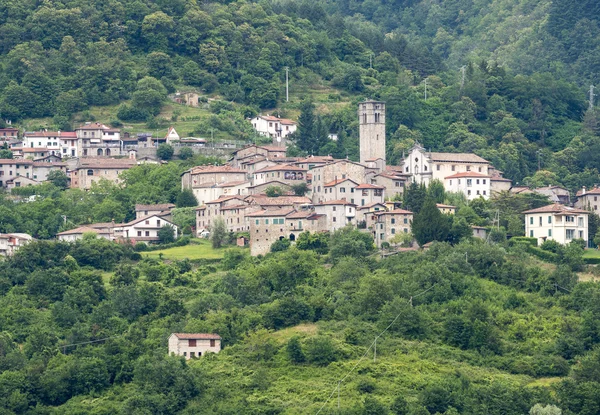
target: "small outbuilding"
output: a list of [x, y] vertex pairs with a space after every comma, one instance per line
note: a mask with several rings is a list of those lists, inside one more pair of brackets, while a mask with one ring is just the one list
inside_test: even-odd
[[221, 350], [221, 338], [218, 334], [202, 333], [172, 333], [168, 341], [169, 354], [172, 355], [182, 356], [187, 360], [193, 358], [200, 357], [208, 352], [217, 353]]

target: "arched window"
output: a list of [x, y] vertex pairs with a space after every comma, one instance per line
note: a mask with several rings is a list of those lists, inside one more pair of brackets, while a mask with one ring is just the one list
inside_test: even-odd
[[111, 153], [110, 149], [106, 149], [106, 156], [110, 156], [111, 154]]
[[103, 154], [103, 150], [102, 149], [98, 149], [97, 151], [97, 155], [100, 156], [104, 155]]
[[87, 170], [87, 175], [89, 176], [93, 176], [94, 172], [94, 171], [90, 169], [91, 170]]

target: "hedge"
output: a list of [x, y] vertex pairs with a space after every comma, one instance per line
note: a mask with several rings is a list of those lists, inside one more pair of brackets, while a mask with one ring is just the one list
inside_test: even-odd
[[538, 243], [538, 242], [537, 238], [533, 237], [527, 237], [524, 236], [520, 237], [513, 237], [508, 241], [511, 246], [517, 243], [526, 243], [531, 246], [536, 247], [537, 247]]

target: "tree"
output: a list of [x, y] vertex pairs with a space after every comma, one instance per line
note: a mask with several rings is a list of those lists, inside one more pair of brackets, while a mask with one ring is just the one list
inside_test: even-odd
[[337, 351], [330, 338], [322, 335], [318, 335], [308, 340], [306, 346], [306, 358], [309, 363], [319, 366], [325, 366], [337, 359], [336, 355]]
[[395, 415], [408, 415], [409, 411], [409, 407], [407, 402], [405, 398], [402, 396], [397, 396], [394, 400], [390, 408], [392, 413]]
[[211, 234], [210, 236], [213, 248], [219, 248], [223, 246], [226, 242], [227, 232], [226, 225], [224, 221], [221, 217], [217, 217], [213, 222], [210, 230]]
[[529, 414], [532, 415], [562, 415], [562, 410], [556, 406], [554, 405], [548, 405], [544, 406], [540, 404], [536, 404], [530, 409]]
[[288, 342], [286, 349], [287, 354], [289, 358], [292, 362], [297, 364], [305, 362], [306, 359], [298, 336], [293, 336]]
[[198, 202], [192, 190], [190, 189], [184, 189], [178, 194], [176, 201], [176, 205], [178, 208], [193, 207], [198, 206]]
[[289, 239], [285, 238], [278, 240], [273, 243], [270, 248], [271, 252], [279, 252], [287, 250], [291, 245], [291, 243]]
[[376, 398], [371, 396], [367, 396], [364, 401], [362, 414], [367, 415], [385, 415], [389, 413], [389, 410]]
[[172, 146], [168, 144], [164, 143], [162, 145], [161, 143], [157, 149], [157, 156], [162, 160], [170, 160], [174, 154], [174, 150]]
[[10, 150], [5, 148], [1, 148], [3, 149], [0, 149], [0, 159], [12, 159], [13, 157], [13, 152]]
[[427, 195], [427, 190], [424, 184], [417, 184], [416, 182], [412, 182], [405, 190], [403, 194], [403, 205], [404, 209], [409, 210], [416, 214], [419, 212]]
[[309, 191], [308, 186], [306, 182], [302, 182], [297, 184], [292, 185], [292, 190], [296, 196], [303, 196]]
[[178, 157], [182, 160], [187, 160], [193, 158], [194, 154], [192, 149], [188, 147], [185, 147], [181, 148], [178, 154]]
[[160, 111], [163, 102], [167, 95], [167, 91], [163, 84], [158, 79], [147, 76], [138, 81], [136, 89], [132, 96], [132, 104], [133, 108], [144, 110], [153, 115], [157, 115]]
[[336, 262], [341, 258], [347, 256], [358, 258], [363, 258], [373, 252], [375, 248], [372, 235], [368, 233], [362, 232], [349, 225], [340, 229], [339, 229], [332, 234], [329, 242], [330, 254], [332, 260]]
[[171, 225], [167, 224], [161, 227], [158, 232], [158, 236], [160, 244], [165, 244], [174, 242], [175, 240], [174, 228]]
[[300, 103], [300, 114], [298, 118], [298, 127], [295, 133], [296, 144], [300, 150], [314, 154], [314, 148], [313, 135], [315, 128], [315, 117], [314, 112], [315, 108], [313, 102], [307, 99], [306, 99]]
[[432, 197], [427, 197], [419, 213], [415, 214], [412, 224], [412, 233], [420, 246], [432, 241], [445, 241], [448, 236], [450, 230], [449, 219], [444, 215], [440, 211], [437, 207], [435, 201]]
[[265, 189], [265, 193], [267, 197], [277, 197], [281, 196], [285, 193], [283, 189], [279, 186], [271, 186], [273, 185], [269, 186]]
[[444, 203], [445, 197], [445, 191], [443, 183], [439, 180], [435, 179], [430, 182], [427, 191], [427, 195], [431, 196], [435, 201], [437, 203]]
[[47, 176], [47, 180], [53, 184], [55, 186], [62, 189], [65, 189], [69, 187], [70, 181], [69, 177], [62, 171], [60, 170], [52, 170]]

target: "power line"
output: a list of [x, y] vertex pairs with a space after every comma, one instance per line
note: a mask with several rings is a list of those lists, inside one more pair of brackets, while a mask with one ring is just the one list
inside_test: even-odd
[[123, 335], [118, 335], [116, 336], [108, 337], [106, 338], [89, 341], [77, 343], [70, 344], [59, 346], [64, 349], [62, 350], [65, 351], [67, 347], [69, 347], [87, 344], [95, 343], [104, 341], [120, 337]]
[[[403, 312], [399, 313], [387, 327], [375, 337], [375, 339], [368, 348], [358, 361], [348, 372], [345, 376], [338, 380], [336, 388], [333, 389], [331, 393], [327, 399], [323, 404], [318, 411], [316, 415], [320, 413], [337, 391], [338, 393], [338, 408], [339, 406], [339, 390], [342, 382], [344, 381], [353, 373], [360, 363], [366, 356], [372, 348], [376, 347], [376, 343], [377, 339], [390, 329], [400, 316]], [[412, 301], [413, 299], [423, 295], [435, 287], [438, 283], [434, 283], [431, 287], [417, 294], [410, 297], [409, 302], [412, 307]]]

